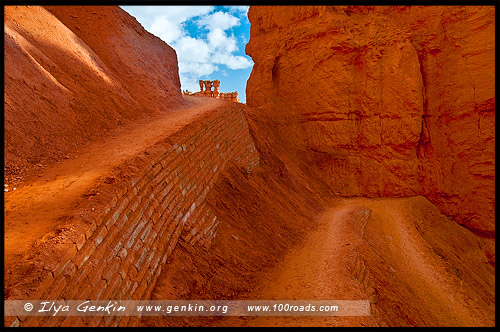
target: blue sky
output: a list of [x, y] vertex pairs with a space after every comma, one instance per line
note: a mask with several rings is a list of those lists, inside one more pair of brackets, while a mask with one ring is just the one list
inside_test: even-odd
[[245, 54], [245, 46], [249, 39], [250, 24], [247, 17], [248, 6], [120, 6], [126, 11], [137, 19], [146, 30], [162, 39], [176, 50], [179, 64], [179, 74], [181, 81], [181, 89], [193, 92], [199, 91], [198, 80], [221, 80], [220, 91], [225, 92], [238, 91], [240, 101], [246, 103], [245, 91], [246, 83], [252, 69], [253, 63], [250, 57]]

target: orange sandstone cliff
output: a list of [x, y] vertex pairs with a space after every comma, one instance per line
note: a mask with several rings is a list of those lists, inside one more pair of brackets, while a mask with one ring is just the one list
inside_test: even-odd
[[482, 237], [494, 238], [494, 182], [495, 56], [494, 7], [358, 7], [345, 6], [325, 7], [264, 7], [252, 6], [248, 14], [251, 25], [251, 37], [246, 49], [255, 64], [247, 86], [247, 105], [256, 109], [262, 127], [270, 128], [295, 162], [304, 164], [311, 174], [325, 180], [334, 192], [344, 196], [397, 197], [424, 195], [440, 208], [442, 212]]
[[5, 85], [5, 179], [10, 183], [37, 172], [39, 167], [45, 166], [63, 158], [86, 143], [102, 136], [118, 124], [124, 124], [183, 104], [178, 73], [177, 55], [173, 49], [158, 38], [145, 31], [134, 18], [118, 7], [104, 6], [95, 7], [89, 6], [5, 6], [5, 13]]
[[[213, 98], [181, 97], [175, 52], [117, 7], [5, 7], [5, 184], [14, 184], [17, 177], [26, 177], [16, 189], [5, 193], [5, 299], [308, 299], [370, 299], [370, 317], [184, 317], [24, 316], [24, 310], [3, 318], [5, 326], [419, 326], [493, 326], [495, 322], [494, 229], [494, 52], [493, 7], [251, 7], [249, 15], [253, 27], [247, 51], [256, 61], [247, 89], [249, 107]], [[479, 237], [442, 215], [441, 211], [476, 233]], [[347, 199], [339, 196], [378, 197]]]

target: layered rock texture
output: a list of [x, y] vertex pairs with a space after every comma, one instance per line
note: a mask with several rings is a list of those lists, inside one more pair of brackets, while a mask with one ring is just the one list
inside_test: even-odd
[[145, 31], [135, 19], [118, 7], [66, 6], [6, 6], [5, 11], [5, 78], [5, 174], [9, 182], [33, 173], [30, 164], [50, 164], [90, 141], [103, 136], [106, 131], [119, 125], [179, 106], [184, 103], [180, 91], [176, 51], [158, 38]]
[[[261, 163], [249, 129], [244, 105], [212, 98], [182, 97], [175, 51], [165, 43], [145, 31], [136, 20], [116, 6], [82, 7], [72, 6], [50, 7], [6, 6], [5, 19], [5, 130], [6, 187], [13, 188], [11, 178], [21, 174], [27, 177], [17, 183], [17, 190], [5, 191], [5, 283], [4, 287], [5, 299], [140, 299], [149, 298], [161, 273], [166, 271], [172, 252], [180, 247], [209, 248], [218, 234], [220, 219], [206, 198], [228, 169], [236, 169], [240, 176], [250, 174]], [[53, 317], [25, 316], [17, 312], [3, 319], [6, 326], [109, 326], [137, 324], [128, 317]]]
[[32, 316], [23, 309], [5, 312], [4, 326], [495, 326], [494, 191], [494, 7], [251, 7], [249, 15], [253, 27], [247, 51], [256, 61], [247, 89], [249, 106], [220, 99], [181, 95], [175, 50], [147, 32], [119, 7], [63, 6], [57, 7], [5, 6], [5, 66], [4, 299], [7, 308], [11, 300], [135, 300], [139, 299], [186, 300], [236, 299], [370, 300], [369, 317], [342, 316], [199, 317], [143, 316]]
[[279, 144], [286, 148], [294, 161], [306, 167], [311, 174], [324, 179], [335, 192], [343, 196], [396, 197], [424, 195], [440, 208], [443, 213], [483, 237], [494, 238], [494, 184], [495, 54], [494, 7], [359, 7], [344, 6], [324, 7], [257, 7], [250, 7], [251, 37], [246, 49], [255, 64], [247, 86], [247, 105], [258, 109], [260, 125], [273, 131]]

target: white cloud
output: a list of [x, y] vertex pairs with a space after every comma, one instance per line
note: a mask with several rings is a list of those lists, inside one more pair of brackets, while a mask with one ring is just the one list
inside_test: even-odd
[[231, 53], [238, 50], [236, 43], [236, 40], [234, 36], [228, 36], [222, 29], [218, 29], [213, 30], [208, 33], [207, 38], [208, 44], [212, 51], [212, 52], [216, 53], [216, 50], [222, 53]]
[[170, 21], [164, 16], [155, 17], [148, 30], [153, 34], [157, 36], [169, 44], [183, 36], [185, 33], [183, 30], [181, 25], [174, 23]]
[[238, 18], [226, 12], [214, 12], [216, 13], [206, 15], [197, 21], [198, 26], [206, 27], [210, 30], [214, 30], [218, 29], [225, 30], [229, 29], [240, 24]]
[[[238, 49], [238, 39], [229, 31], [240, 25], [240, 18], [248, 12], [248, 6], [230, 6], [228, 12], [216, 11], [214, 6], [121, 6], [136, 18], [146, 29], [166, 42], [176, 50], [179, 63], [179, 74], [183, 90], [199, 91], [198, 80], [219, 70], [224, 66], [231, 70], [251, 67], [252, 63], [248, 58], [234, 54]], [[195, 37], [190, 36], [184, 25], [191, 20], [201, 30], [206, 33]]]
[[242, 15], [242, 14], [246, 15], [249, 9], [249, 6], [224, 6], [230, 11], [228, 12], [234, 14], [238, 15]]
[[204, 40], [200, 39], [196, 39], [189, 36], [184, 37], [180, 38], [172, 43], [177, 53], [179, 61], [188, 62], [193, 62], [206, 63], [210, 61], [210, 57], [211, 51], [209, 46]]
[[242, 69], [251, 67], [253, 64], [251, 61], [246, 58], [242, 56], [236, 56], [232, 55], [234, 56], [228, 56], [223, 63], [230, 69], [236, 70], [237, 69]]
[[137, 19], [144, 27], [148, 31], [157, 36], [169, 44], [188, 34], [187, 33], [182, 25], [182, 23], [193, 18], [205, 15], [214, 10], [214, 6], [122, 6], [123, 9], [127, 11]]

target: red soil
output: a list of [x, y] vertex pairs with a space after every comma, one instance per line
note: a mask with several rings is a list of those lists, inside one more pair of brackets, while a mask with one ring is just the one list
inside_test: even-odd
[[[489, 35], [491, 9], [466, 9], [461, 17], [426, 8], [408, 14], [406, 9], [338, 8], [308, 7], [294, 10], [251, 8], [252, 36], [248, 49], [256, 61], [248, 92], [249, 104], [256, 107], [243, 107], [260, 159], [260, 166], [248, 173], [234, 165], [227, 168], [205, 199], [219, 220], [217, 235], [210, 246], [190, 245], [180, 241], [164, 266], [151, 299], [292, 299], [371, 300], [371, 317], [255, 317], [152, 317], [130, 320], [127, 324], [143, 326], [494, 326], [494, 247], [491, 199], [493, 122], [495, 98], [490, 95], [491, 72], [478, 59], [490, 60]], [[115, 167], [142, 154], [148, 148], [183, 128], [183, 135], [195, 135], [192, 122], [207, 120], [211, 111], [231, 106], [211, 98], [181, 97], [175, 51], [148, 33], [119, 7], [5, 7], [5, 177], [10, 189], [5, 196], [5, 285], [20, 284], [4, 294], [7, 299], [21, 298], [38, 284], [21, 284], [34, 267], [21, 265], [37, 246], [57, 237], [59, 230], [73, 226], [71, 218], [90, 195], [98, 203], [107, 204], [93, 190], [99, 183], [134, 176], [132, 168], [115, 175]], [[484, 74], [486, 84], [467, 79], [453, 68], [459, 61], [447, 63], [447, 57], [436, 62], [444, 72], [432, 70], [432, 55], [453, 53], [443, 41], [434, 49], [431, 36], [442, 20], [456, 38], [461, 20], [466, 20], [479, 37], [466, 43], [471, 72]], [[337, 67], [327, 58], [312, 64], [303, 54], [325, 55], [325, 26], [331, 34], [341, 27], [356, 38], [339, 43], [333, 37], [326, 49], [339, 51], [348, 65]], [[363, 57], [353, 57], [358, 35], [371, 37], [360, 42], [383, 41], [388, 58], [377, 65], [364, 67], [378, 55], [363, 47]], [[380, 91], [383, 101], [370, 99], [372, 86], [390, 86], [402, 79], [405, 88]], [[57, 255], [49, 250], [35, 262], [41, 270], [51, 269]], [[468, 225], [479, 237], [442, 214], [431, 202], [418, 194], [427, 195], [455, 219]], [[452, 111], [467, 110], [448, 119], [437, 101], [442, 97]], [[342, 198], [338, 195], [405, 196], [410, 198]], [[468, 122], [480, 124], [474, 134], [459, 127]], [[422, 49], [415, 50], [404, 31], [414, 35]], [[418, 30], [419, 17], [428, 18], [425, 32]], [[432, 82], [452, 82], [454, 87], [431, 87]], [[474, 203], [463, 213], [452, 210], [468, 202]], [[347, 113], [323, 112], [322, 109], [342, 109], [349, 104]], [[424, 111], [432, 115], [427, 124], [421, 122]], [[463, 100], [453, 102], [470, 83]], [[470, 200], [476, 188], [482, 199]], [[448, 133], [454, 150], [446, 150]], [[292, 27], [295, 34], [277, 35]], [[396, 61], [403, 70], [391, 72]], [[349, 94], [341, 88], [351, 82]], [[74, 228], [75, 236], [83, 236], [79, 228]], [[468, 150], [468, 142], [480, 148]], [[425, 126], [432, 136], [429, 144]], [[392, 115], [380, 116], [386, 110]]]
[[214, 99], [201, 99], [193, 97], [184, 97], [190, 101], [191, 106], [164, 114], [147, 122], [145, 121], [118, 128], [105, 141], [88, 144], [83, 152], [72, 155], [70, 159], [65, 159], [53, 166], [41, 171], [41, 177], [36, 177], [22, 183], [17, 190], [5, 194], [5, 253], [6, 263], [10, 262], [12, 257], [23, 254], [33, 244], [34, 240], [52, 231], [55, 227], [64, 224], [64, 216], [78, 207], [78, 202], [92, 187], [99, 178], [109, 173], [112, 168], [135, 156], [150, 146], [184, 127], [207, 112], [225, 103]]
[[493, 239], [495, 232], [495, 130], [495, 49], [495, 7], [488, 6], [252, 6], [248, 14], [251, 25], [251, 35], [246, 51], [255, 63], [247, 87], [247, 106], [259, 109], [263, 120], [279, 138], [278, 142], [301, 160], [307, 159], [306, 169], [328, 182], [333, 190], [344, 196], [395, 197], [424, 195], [448, 216], [483, 237]]
[[[484, 253], [486, 242], [442, 215], [431, 203], [421, 196], [404, 199], [336, 199], [327, 194], [329, 190], [290, 164], [280, 164], [280, 157], [284, 151], [272, 144], [271, 135], [264, 139], [254, 121], [251, 121], [262, 155], [270, 157], [264, 160], [262, 168], [247, 176], [235, 169], [226, 172], [226, 177], [211, 195], [210, 202], [222, 221], [219, 235], [210, 248], [180, 247], [168, 261], [169, 268], [161, 277], [152, 296], [156, 299], [242, 299], [313, 300], [368, 299], [372, 302], [371, 317], [147, 317], [137, 324], [151, 326], [494, 326], [494, 270]], [[360, 225], [358, 211], [371, 211], [364, 225]], [[273, 151], [264, 151], [266, 146], [274, 147]]]
[[36, 176], [43, 168], [60, 161], [90, 141], [98, 140], [120, 125], [142, 120], [180, 106], [184, 103], [181, 95], [175, 51], [165, 43], [144, 30], [136, 20], [118, 7], [64, 6], [47, 7], [35, 6], [6, 6], [5, 11], [5, 145], [5, 182], [12, 188], [27, 177]]

